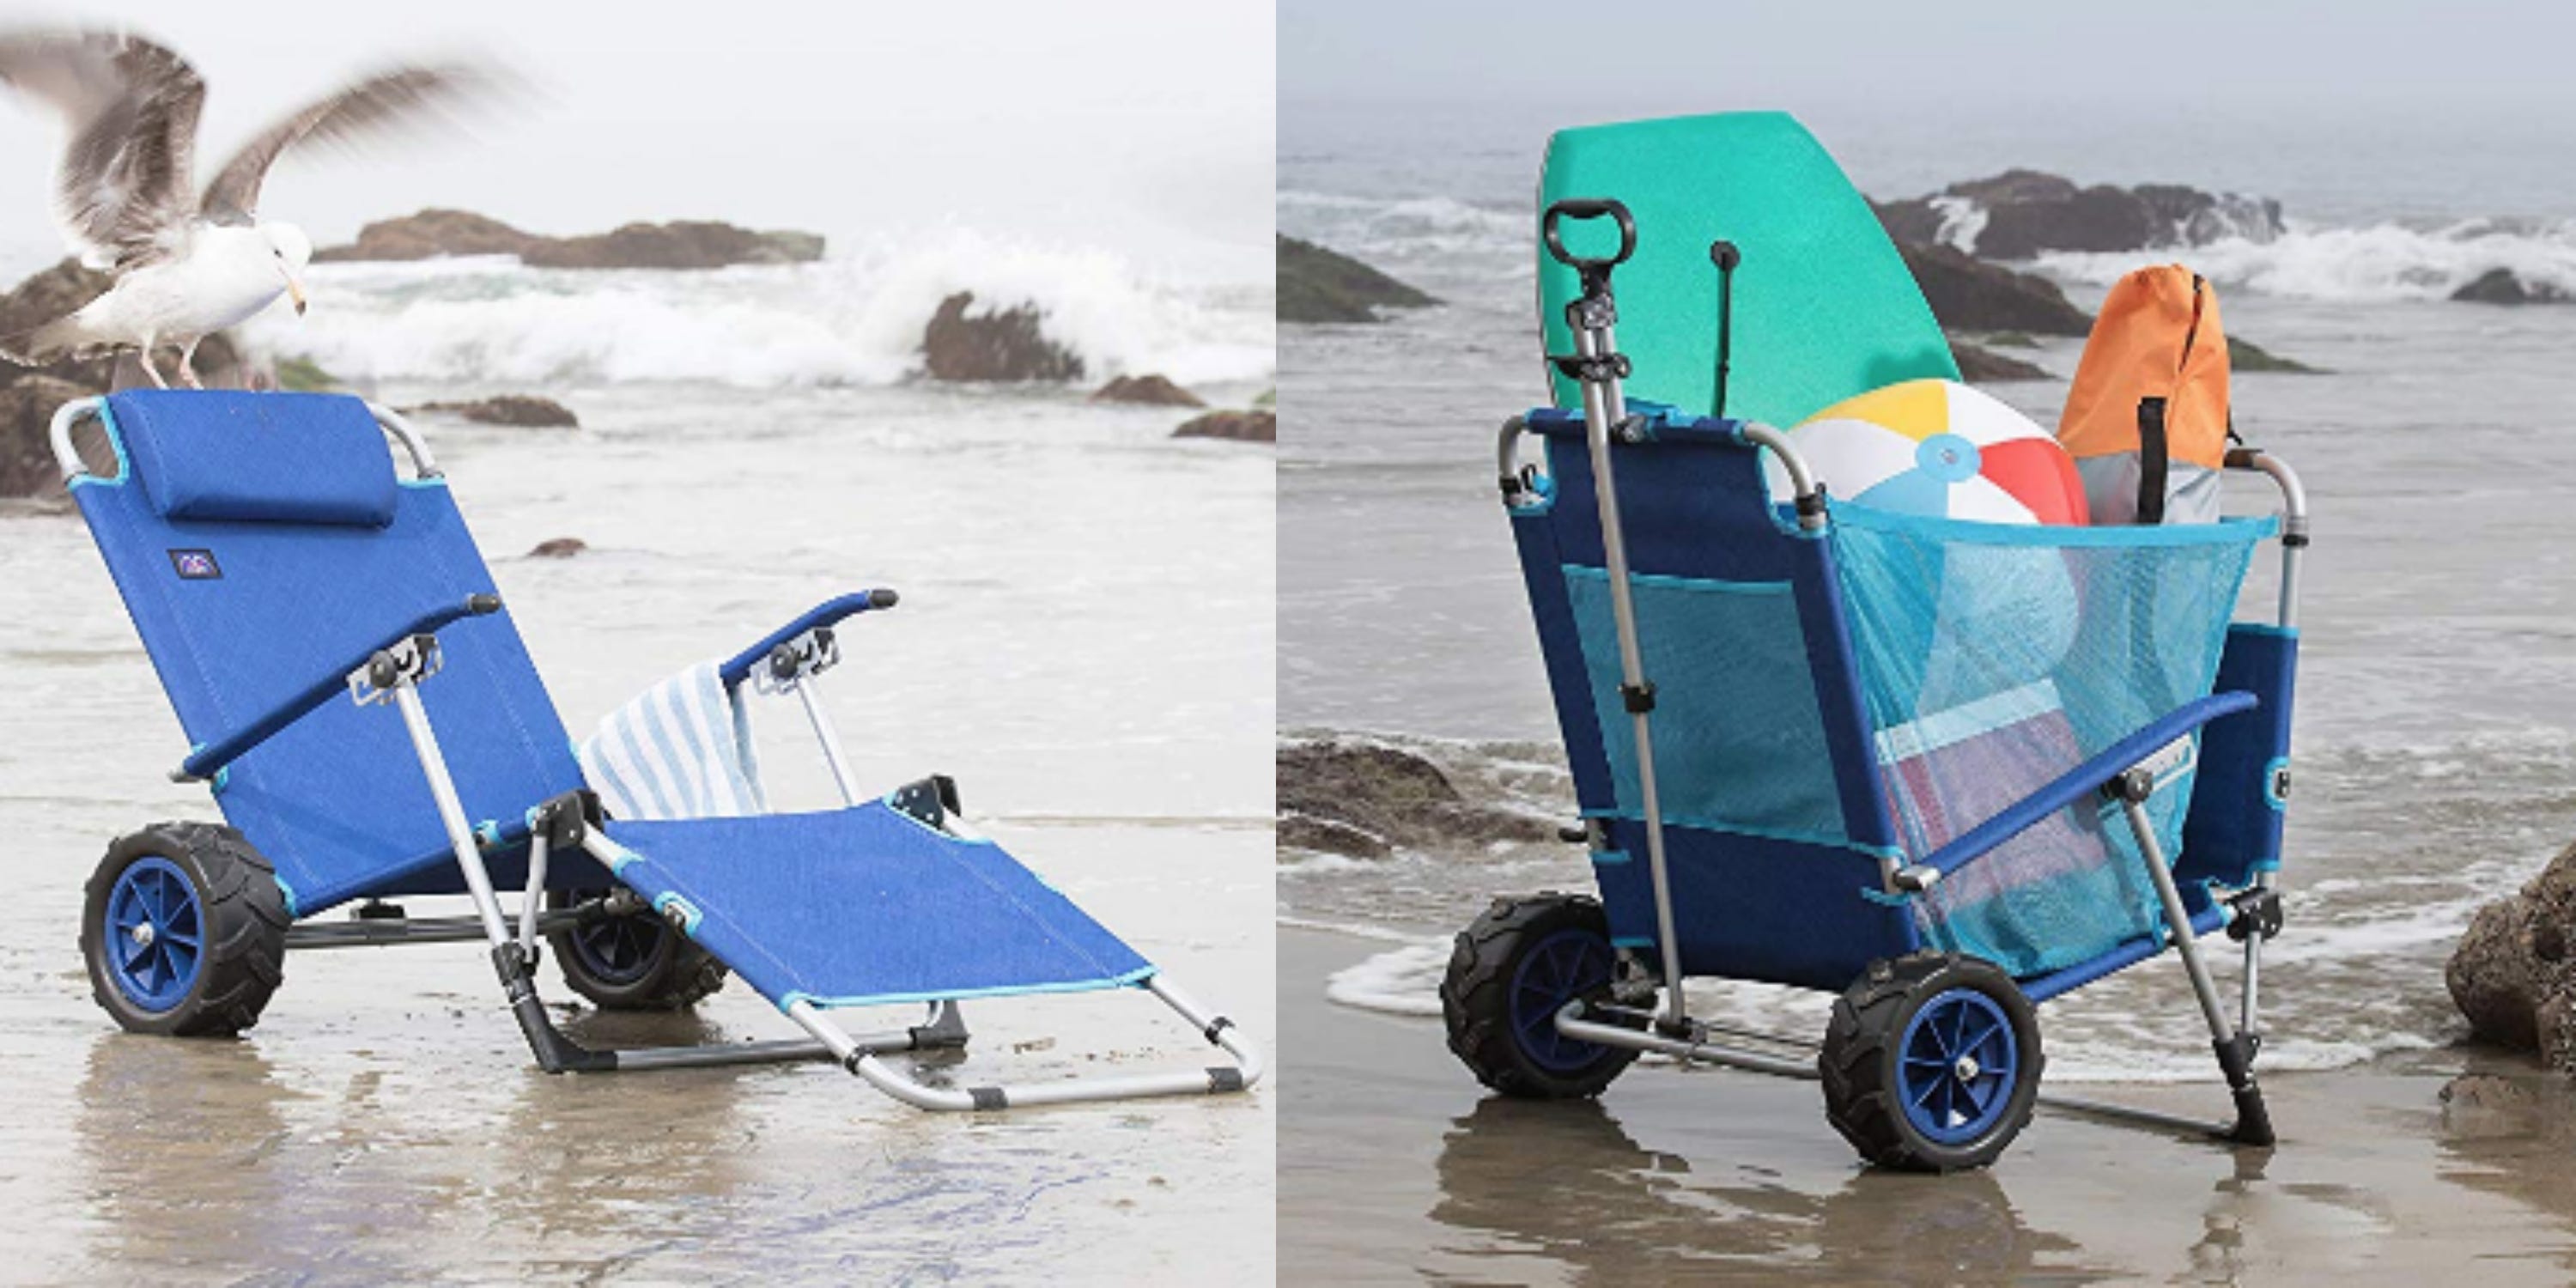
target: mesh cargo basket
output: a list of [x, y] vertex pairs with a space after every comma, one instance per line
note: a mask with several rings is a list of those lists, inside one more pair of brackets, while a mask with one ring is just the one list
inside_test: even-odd
[[[1836, 504], [1831, 530], [1867, 713], [1892, 817], [1908, 857], [1922, 858], [2117, 741], [2212, 690], [2228, 624], [2255, 544], [2274, 530], [2270, 519], [2159, 527], [2088, 528], [1996, 525], [1926, 518]], [[2056, 814], [1946, 878], [1914, 904], [1924, 939], [1938, 948], [1984, 957], [2021, 979], [2074, 965], [2157, 928], [2157, 898], [2117, 805], [2087, 800]], [[2154, 758], [2160, 789], [2147, 807], [2168, 858], [2175, 856], [2197, 760], [2196, 735]]]

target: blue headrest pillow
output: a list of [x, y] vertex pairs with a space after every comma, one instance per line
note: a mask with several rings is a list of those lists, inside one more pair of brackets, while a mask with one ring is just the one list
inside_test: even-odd
[[392, 523], [399, 486], [385, 436], [361, 399], [342, 395], [216, 391], [130, 390], [107, 398], [108, 416], [128, 464], [155, 512], [168, 519], [375, 527]]

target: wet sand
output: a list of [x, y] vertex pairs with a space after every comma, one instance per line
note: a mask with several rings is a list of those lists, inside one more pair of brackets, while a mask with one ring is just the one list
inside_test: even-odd
[[[1701, 1282], [1883, 1284], [2164, 1282], [2566, 1284], [2576, 1272], [2576, 1092], [2531, 1064], [2453, 1049], [2407, 1053], [2338, 1072], [2269, 1075], [2263, 1081], [2284, 1141], [2276, 1150], [2240, 1150], [2043, 1111], [1994, 1169], [1942, 1178], [1865, 1173], [1825, 1122], [1815, 1085], [1744, 1074], [1641, 1063], [1596, 1103], [1525, 1104], [1488, 1097], [1446, 1051], [1439, 1022], [1353, 1010], [1324, 1000], [1326, 977], [1387, 947], [1376, 940], [1281, 929], [1282, 1040], [1294, 1059], [1281, 1110], [1279, 1249], [1282, 1282], [1612, 1284]], [[2225, 1096], [2212, 1084], [2060, 1088], [2177, 1113], [2224, 1115]]]

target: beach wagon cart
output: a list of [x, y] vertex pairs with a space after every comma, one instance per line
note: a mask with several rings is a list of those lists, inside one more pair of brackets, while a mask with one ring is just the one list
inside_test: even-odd
[[[960, 817], [954, 785], [934, 777], [871, 799], [855, 783], [816, 691], [817, 675], [840, 658], [834, 631], [849, 617], [895, 605], [884, 589], [832, 598], [717, 667], [725, 691], [749, 685], [801, 699], [846, 806], [827, 812], [625, 821], [604, 812], [426, 444], [398, 418], [347, 396], [137, 390], [68, 404], [52, 419], [52, 447], [192, 746], [172, 777], [208, 784], [229, 826], [165, 822], [116, 840], [90, 882], [80, 937], [99, 1004], [126, 1030], [167, 1035], [231, 1034], [253, 1026], [280, 983], [286, 956], [353, 946], [480, 940], [539, 1066], [551, 1074], [828, 1059], [910, 1105], [953, 1110], [1245, 1090], [1262, 1072], [1255, 1045]], [[1151, 992], [1233, 1059], [1228, 1065], [1012, 1085], [928, 1083], [885, 1057], [965, 1044], [959, 999], [1110, 988]], [[807, 1038], [635, 1050], [588, 1050], [555, 1027], [533, 978], [548, 943], [571, 985], [605, 1008], [670, 1008], [698, 1001], [731, 970], [802, 1028]], [[829, 1011], [891, 1004], [927, 1007], [922, 1024], [853, 1036]], [[390, 898], [454, 893], [470, 897], [472, 916], [412, 919]], [[94, 423], [114, 471], [92, 473], [74, 439]], [[495, 891], [520, 886], [515, 917]], [[398, 478], [389, 433], [412, 468]]]
[[[2270, 476], [2285, 500], [2279, 516], [2160, 527], [2003, 526], [1918, 517], [1846, 504], [1826, 495], [1778, 424], [1899, 379], [1958, 376], [1946, 343], [1898, 253], [1828, 155], [1789, 117], [1760, 113], [1561, 132], [1545, 168], [1541, 295], [1560, 402], [1507, 424], [1500, 443], [1501, 480], [1600, 892], [1500, 899], [1459, 938], [1442, 991], [1451, 1047], [1488, 1087], [1527, 1098], [1596, 1095], [1641, 1052], [1822, 1081], [1829, 1120], [1871, 1164], [1928, 1171], [1983, 1166], [2002, 1153], [2041, 1099], [2038, 1004], [2175, 949], [2208, 1025], [2237, 1114], [2220, 1126], [2082, 1102], [2054, 1102], [2269, 1146], [2274, 1137], [2255, 1078], [2259, 955], [2281, 923], [2277, 892], [2306, 503], [2293, 473], [2260, 450], [2236, 449], [2227, 465]], [[1709, 1024], [1688, 1014], [1681, 980], [1762, 981], [1840, 993], [1821, 1042]], [[2230, 623], [2255, 546], [2278, 536], [2282, 568], [2276, 620]], [[2202, 939], [2221, 932], [2243, 943], [2243, 976], [2231, 1010], [2211, 974]], [[1767, 453], [1795, 499], [1776, 504], [1763, 472]]]

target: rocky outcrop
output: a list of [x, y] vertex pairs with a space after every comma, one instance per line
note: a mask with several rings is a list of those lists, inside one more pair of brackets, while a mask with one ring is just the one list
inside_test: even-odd
[[679, 221], [663, 224], [631, 223], [603, 234], [540, 241], [520, 253], [521, 262], [535, 267], [573, 269], [632, 269], [703, 270], [735, 266], [811, 262], [821, 259], [825, 243], [819, 235], [796, 232], [759, 232], [720, 222]]
[[955, 382], [1062, 382], [1082, 379], [1086, 370], [1080, 357], [1044, 334], [1041, 312], [1026, 304], [970, 315], [975, 296], [963, 291], [944, 299], [925, 329], [921, 351], [926, 375], [935, 380]]
[[577, 417], [567, 408], [546, 398], [521, 395], [499, 395], [474, 401], [429, 403], [405, 409], [405, 414], [452, 415], [471, 423], [515, 427], [546, 428], [578, 428]]
[[410, 261], [441, 257], [503, 254], [517, 256], [544, 239], [488, 217], [459, 210], [429, 208], [409, 216], [368, 223], [352, 244], [318, 249], [312, 257], [317, 262], [374, 261]]
[[2291, 359], [2276, 355], [2249, 341], [2230, 335], [2228, 339], [2229, 362], [2232, 373], [2263, 372], [2297, 374], [2322, 374], [2322, 369]]
[[1879, 204], [1880, 219], [1900, 242], [1948, 245], [1989, 260], [2023, 260], [2047, 251], [2124, 252], [2158, 247], [2203, 245], [2232, 236], [2267, 242], [2281, 235], [2282, 215], [2278, 201], [2228, 193], [2210, 193], [2183, 185], [2081, 186], [2065, 177], [2017, 168], [1992, 177], [1953, 184], [1940, 193]]
[[809, 262], [822, 258], [825, 242], [819, 235], [788, 231], [756, 231], [717, 221], [634, 222], [606, 233], [566, 238], [530, 234], [495, 219], [465, 211], [429, 208], [414, 215], [367, 224], [352, 244], [316, 251], [316, 261], [406, 261], [449, 256], [509, 254], [532, 266], [571, 269], [640, 269], [701, 270], [741, 265]]
[[1117, 376], [1090, 395], [1090, 401], [1160, 406], [1203, 407], [1207, 404], [1196, 395], [1160, 375]]
[[2452, 301], [2500, 305], [2555, 304], [2576, 302], [2576, 297], [2546, 281], [2527, 281], [2510, 269], [2500, 267], [2489, 271], [2454, 291], [2449, 297]]
[[1437, 299], [1360, 262], [1330, 250], [1283, 234], [1277, 236], [1276, 289], [1276, 317], [1286, 323], [1369, 323], [1379, 321], [1378, 309], [1426, 307], [1440, 303]]
[[568, 559], [588, 551], [587, 543], [580, 538], [567, 536], [544, 540], [531, 549], [526, 558]]
[[1365, 858], [1383, 857], [1396, 848], [1481, 848], [1497, 843], [1540, 843], [1556, 840], [1554, 825], [1521, 813], [1467, 801], [1436, 764], [1409, 752], [1373, 743], [1327, 739], [1283, 744], [1275, 754], [1278, 845]]
[[1207, 413], [1187, 421], [1173, 432], [1172, 437], [1177, 439], [1202, 438], [1268, 443], [1276, 441], [1276, 417], [1274, 412], [1256, 409], [1245, 411], [1221, 410]]
[[1971, 384], [2052, 379], [2051, 374], [2033, 363], [1995, 352], [1981, 345], [1951, 336], [1950, 346], [1963, 380]]
[[1939, 323], [1948, 331], [2005, 332], [2080, 337], [2089, 334], [2092, 319], [2069, 302], [2058, 286], [2044, 277], [1982, 262], [1947, 245], [1901, 244], [1899, 248]]
[[2576, 845], [2570, 845], [2517, 894], [2480, 908], [2452, 954], [2444, 976], [2453, 999], [2480, 1040], [2520, 1050], [2537, 1051], [2550, 1066], [2576, 1076]]
[[62, 404], [100, 390], [40, 373], [21, 372], [0, 388], [0, 497], [50, 496], [62, 492], [62, 475], [52, 453], [48, 438], [51, 416]]

